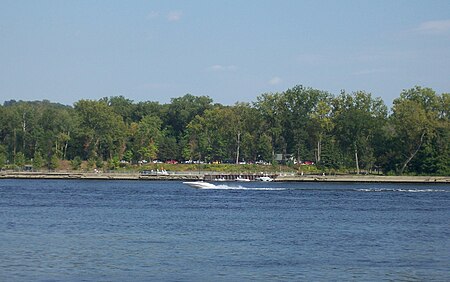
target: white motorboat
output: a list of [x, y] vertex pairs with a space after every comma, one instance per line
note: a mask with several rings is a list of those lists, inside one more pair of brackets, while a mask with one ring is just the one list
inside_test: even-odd
[[266, 176], [262, 176], [255, 179], [261, 181], [266, 182], [272, 182], [274, 179], [270, 177]]
[[185, 184], [194, 188], [203, 189], [207, 189], [216, 188], [217, 186], [211, 183], [206, 182], [202, 181], [194, 181], [190, 182], [183, 182], [183, 184]]

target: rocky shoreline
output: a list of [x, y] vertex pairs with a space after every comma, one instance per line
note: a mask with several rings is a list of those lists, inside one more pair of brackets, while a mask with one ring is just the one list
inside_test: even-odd
[[[132, 173], [99, 173], [77, 172], [20, 172], [2, 171], [0, 174], [0, 179], [60, 179], [108, 180], [156, 180], [179, 181], [194, 181], [203, 180], [207, 174], [209, 177], [215, 173], [199, 173], [195, 172], [187, 173], [148, 174]], [[338, 182], [383, 183], [450, 183], [450, 176], [391, 176], [369, 175], [303, 175], [305, 176], [288, 174], [276, 176], [274, 180], [280, 182]]]
[[293, 182], [303, 182], [301, 181], [310, 182], [350, 182], [373, 183], [450, 183], [450, 177], [444, 176], [398, 176], [364, 175], [348, 175], [326, 176], [315, 176], [311, 175], [309, 176], [296, 176], [292, 177], [288, 176], [282, 176], [276, 180], [278, 181]]

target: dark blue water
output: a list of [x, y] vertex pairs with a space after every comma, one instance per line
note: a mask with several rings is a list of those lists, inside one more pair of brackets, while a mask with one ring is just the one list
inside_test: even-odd
[[345, 280], [450, 281], [450, 185], [350, 184], [292, 183], [244, 183], [241, 187], [233, 183], [211, 190], [194, 189], [180, 182], [15, 180], [0, 180], [0, 281], [7, 281], [252, 281]]

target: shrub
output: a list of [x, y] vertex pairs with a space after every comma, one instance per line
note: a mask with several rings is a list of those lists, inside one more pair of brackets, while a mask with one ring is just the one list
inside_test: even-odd
[[82, 161], [80, 157], [78, 156], [77, 156], [71, 161], [71, 165], [72, 169], [77, 170], [79, 170], [81, 167]]

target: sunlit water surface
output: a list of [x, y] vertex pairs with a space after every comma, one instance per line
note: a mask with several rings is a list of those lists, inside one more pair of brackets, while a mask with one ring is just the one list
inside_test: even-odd
[[179, 182], [115, 181], [0, 180], [0, 281], [7, 281], [168, 281], [242, 281], [361, 280], [450, 281], [450, 185], [283, 183], [219, 183], [216, 189], [195, 189]]

